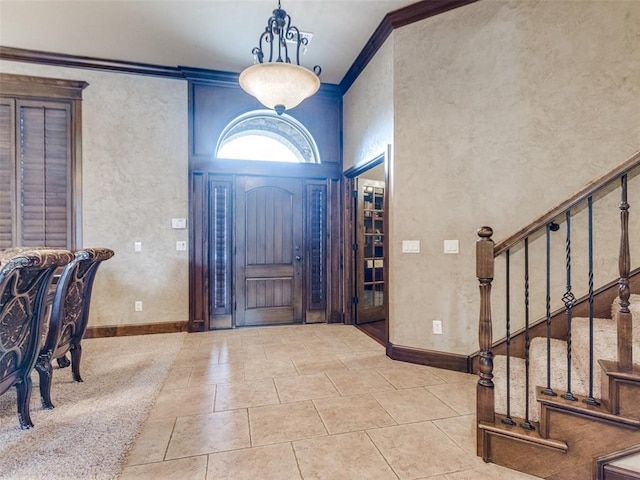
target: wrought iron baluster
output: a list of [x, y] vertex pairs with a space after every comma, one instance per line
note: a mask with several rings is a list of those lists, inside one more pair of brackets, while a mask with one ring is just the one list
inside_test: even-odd
[[510, 377], [510, 347], [511, 343], [510, 322], [510, 252], [508, 249], [505, 253], [506, 265], [506, 396], [506, 416], [501, 422], [508, 425], [514, 425], [516, 424], [511, 417], [510, 392], [511, 392]]
[[588, 261], [589, 265], [588, 282], [589, 317], [589, 393], [588, 397], [582, 401], [586, 404], [595, 406], [600, 405], [593, 396], [593, 377], [594, 373], [593, 364], [593, 358], [594, 354], [593, 345], [594, 338], [593, 333], [594, 311], [593, 266], [593, 198], [589, 195], [588, 200]]
[[530, 354], [529, 309], [529, 240], [527, 236], [524, 241], [525, 267], [525, 286], [525, 340], [525, 417], [524, 421], [521, 425], [521, 427], [527, 430], [535, 430], [529, 419], [529, 411], [530, 407], [529, 403], [530, 375]]
[[550, 283], [550, 232], [559, 230], [559, 225], [553, 222], [546, 225], [546, 325], [547, 361], [546, 369], [547, 373], [547, 383], [546, 388], [542, 390], [542, 393], [549, 396], [558, 396], [553, 390], [551, 384], [551, 301], [550, 292], [551, 288]]
[[572, 327], [572, 310], [575, 303], [575, 297], [572, 291], [571, 278], [571, 232], [570, 225], [571, 215], [570, 210], [567, 210], [566, 215], [566, 291], [562, 298], [565, 306], [567, 319], [567, 392], [561, 397], [568, 400], [576, 401], [578, 399], [571, 393], [571, 372], [572, 350], [571, 325]]

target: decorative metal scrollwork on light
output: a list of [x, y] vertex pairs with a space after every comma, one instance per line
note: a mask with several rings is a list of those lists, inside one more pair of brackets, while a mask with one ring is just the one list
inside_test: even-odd
[[[279, 0], [277, 9], [273, 10], [272, 15], [267, 22], [267, 26], [260, 36], [258, 46], [252, 49], [255, 64], [245, 69], [240, 75], [239, 82], [242, 88], [268, 108], [273, 109], [279, 114], [298, 105], [304, 100], [316, 93], [320, 86], [319, 76], [322, 69], [317, 65], [313, 67], [313, 71], [301, 66], [299, 60], [301, 48], [304, 53], [309, 42], [307, 37], [301, 34], [298, 28], [291, 24], [291, 17], [281, 7]], [[295, 50], [295, 63], [292, 63], [289, 53], [290, 44]], [[264, 54], [268, 47], [268, 59]]]

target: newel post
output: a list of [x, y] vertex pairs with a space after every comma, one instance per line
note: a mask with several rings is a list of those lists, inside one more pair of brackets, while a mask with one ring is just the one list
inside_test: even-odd
[[617, 342], [618, 364], [620, 369], [629, 370], [633, 369], [632, 346], [632, 316], [629, 309], [630, 290], [629, 286], [630, 264], [629, 229], [629, 205], [627, 199], [627, 176], [626, 174], [621, 177], [621, 195], [620, 212], [621, 228], [619, 262], [619, 298], [620, 300], [617, 321]]
[[494, 423], [494, 384], [492, 380], [493, 376], [492, 329], [491, 306], [491, 286], [494, 274], [494, 242], [491, 238], [493, 231], [490, 227], [484, 226], [477, 230], [479, 238], [476, 243], [476, 269], [480, 292], [479, 339], [480, 356], [479, 361], [479, 379], [477, 385], [477, 422]]

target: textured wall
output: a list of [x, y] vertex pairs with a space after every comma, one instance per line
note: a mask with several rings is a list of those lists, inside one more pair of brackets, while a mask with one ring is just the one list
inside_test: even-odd
[[[61, 68], [2, 61], [0, 67], [1, 72], [88, 81], [90, 85], [84, 90], [82, 110], [83, 156], [83, 245], [110, 247], [117, 254], [101, 266], [95, 281], [91, 307], [90, 326], [181, 321], [188, 320], [188, 255], [186, 251], [175, 251], [175, 240], [187, 240], [187, 230], [171, 230], [171, 217], [187, 218], [187, 164], [187, 82], [133, 75], [105, 73], [79, 69]], [[143, 312], [134, 312], [135, 300], [143, 300]], [[141, 241], [143, 250], [139, 254], [133, 251], [134, 241]]]
[[393, 35], [391, 35], [343, 97], [343, 171], [360, 162], [372, 159], [385, 152], [388, 144], [393, 143]]
[[[507, 237], [599, 176], [617, 166], [640, 147], [640, 2], [502, 1], [479, 2], [394, 31], [395, 68], [394, 183], [392, 203], [391, 302], [391, 341], [396, 344], [467, 354], [477, 349], [478, 288], [475, 276], [475, 232], [480, 225], [492, 225], [496, 240]], [[420, 239], [423, 247], [419, 256], [400, 253], [401, 239]], [[460, 255], [443, 255], [443, 239], [460, 239]], [[430, 332], [433, 319], [443, 319], [445, 335], [435, 336]]]
[[[345, 168], [375, 152], [388, 139], [393, 139], [393, 163], [390, 189], [390, 340], [396, 345], [467, 354], [477, 350], [478, 288], [475, 276], [475, 245], [477, 227], [491, 224], [498, 242], [625, 160], [640, 147], [640, 2], [501, 1], [493, 0], [469, 5], [396, 30], [345, 97]], [[421, 240], [421, 254], [401, 254], [401, 241]], [[459, 255], [443, 254], [444, 239], [459, 239]], [[443, 321], [444, 335], [434, 336], [431, 323], [437, 318]], [[562, 267], [564, 251], [554, 246], [554, 255]], [[597, 245], [616, 244], [618, 231], [614, 230], [614, 239], [601, 240]], [[393, 105], [387, 97], [389, 81], [393, 82]], [[499, 314], [503, 304], [495, 301], [494, 310]], [[389, 57], [393, 62], [393, 73], [388, 72]], [[531, 253], [537, 255], [541, 247], [534, 245]], [[615, 209], [615, 196], [606, 202]], [[584, 213], [573, 222], [584, 223]], [[562, 285], [560, 272], [553, 281]], [[609, 266], [608, 258], [597, 261]], [[495, 287], [505, 288], [497, 279]]]

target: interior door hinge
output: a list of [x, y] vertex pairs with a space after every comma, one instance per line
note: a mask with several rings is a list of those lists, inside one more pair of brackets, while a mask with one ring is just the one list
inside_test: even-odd
[[237, 309], [237, 302], [234, 302], [234, 311], [238, 310]]
[[357, 243], [353, 243], [352, 246], [352, 250], [357, 251], [358, 249], [358, 245]]
[[352, 303], [357, 304], [358, 304], [358, 298], [359, 297], [355, 296], [353, 297], [352, 298]]
[[357, 190], [353, 190], [352, 192], [352, 196], [353, 198], [357, 198], [358, 196], [358, 192]]

